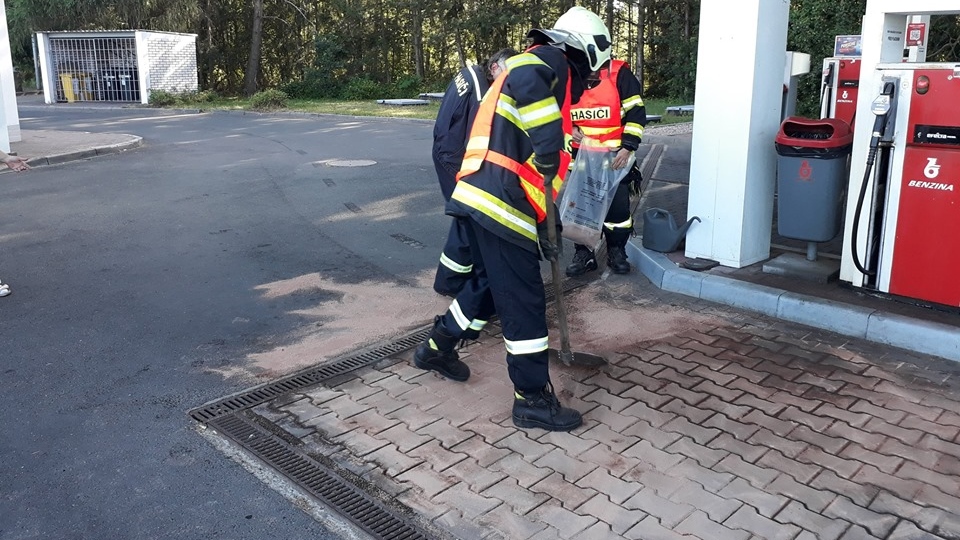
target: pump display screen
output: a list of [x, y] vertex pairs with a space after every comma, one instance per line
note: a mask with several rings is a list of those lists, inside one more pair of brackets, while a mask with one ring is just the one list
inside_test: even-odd
[[930, 144], [960, 146], [960, 127], [954, 126], [939, 126], [916, 124], [913, 130], [913, 138], [912, 142], [915, 144]]

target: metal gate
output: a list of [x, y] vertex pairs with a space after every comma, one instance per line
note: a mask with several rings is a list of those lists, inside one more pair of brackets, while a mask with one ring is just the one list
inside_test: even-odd
[[56, 86], [56, 98], [58, 102], [91, 101], [141, 102], [137, 59], [136, 40], [132, 37], [94, 38], [50, 38], [50, 55], [56, 71], [53, 80]]

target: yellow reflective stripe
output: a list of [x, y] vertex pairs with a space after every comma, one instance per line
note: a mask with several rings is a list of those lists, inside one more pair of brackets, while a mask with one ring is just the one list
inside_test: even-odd
[[520, 178], [521, 183], [526, 186], [525, 191], [527, 194], [528, 198], [532, 196], [537, 206], [538, 207], [545, 210], [545, 196], [541, 188], [531, 183], [525, 179]]
[[452, 198], [478, 210], [505, 227], [532, 241], [537, 241], [536, 225], [534, 219], [511, 207], [504, 202], [476, 187], [466, 182], [460, 181], [453, 192]]
[[480, 331], [487, 325], [488, 321], [476, 319], [474, 319], [471, 323], [469, 327], [472, 330]]
[[447, 257], [445, 253], [441, 253], [440, 262], [443, 266], [447, 268], [456, 273], [466, 274], [471, 272], [473, 267], [472, 265], [462, 265], [451, 259]]
[[555, 100], [552, 96], [523, 107], [518, 110], [523, 126], [528, 129], [537, 127], [561, 119], [561, 111]]
[[633, 96], [621, 101], [621, 106], [623, 111], [628, 111], [633, 108], [639, 106], [643, 106], [644, 102], [640, 96]]
[[475, 158], [465, 158], [461, 166], [461, 171], [469, 171], [471, 172], [479, 170], [480, 167], [484, 160], [480, 157]]
[[643, 126], [635, 123], [626, 123], [624, 127], [624, 133], [630, 134], [638, 137], [642, 137], [644, 130]]
[[624, 228], [633, 228], [633, 218], [631, 217], [625, 221], [620, 223], [612, 223], [604, 222], [604, 226], [609, 229]]
[[458, 300], [454, 300], [449, 307], [448, 310], [453, 316], [461, 330], [462, 331], [466, 330], [471, 325], [471, 320], [465, 316], [457, 301]]
[[527, 340], [512, 341], [504, 339], [506, 349], [509, 354], [517, 355], [530, 354], [544, 351], [548, 349], [548, 338], [546, 337]]
[[488, 146], [490, 137], [488, 136], [477, 135], [469, 138], [466, 148], [467, 151], [474, 150], [485, 150]]
[[615, 131], [619, 129], [619, 126], [607, 127], [601, 127], [579, 126], [581, 130], [587, 136], [591, 138], [598, 138], [598, 136], [607, 134]]
[[497, 104], [497, 113], [504, 117], [513, 124], [523, 130], [522, 122], [519, 111], [516, 108], [515, 100], [510, 97], [502, 94], [500, 99]]
[[522, 53], [509, 58], [505, 62], [508, 71], [512, 70], [518, 67], [528, 65], [548, 65], [533, 53]]

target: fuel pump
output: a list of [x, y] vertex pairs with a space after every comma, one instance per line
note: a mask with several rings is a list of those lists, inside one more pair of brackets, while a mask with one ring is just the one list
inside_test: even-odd
[[[904, 62], [904, 50], [913, 45], [903, 40], [909, 17], [960, 13], [954, 0], [913, 0], [908, 7], [894, 0], [869, 0], [864, 20], [858, 110], [861, 121], [855, 129], [848, 193], [857, 195], [856, 204], [848, 204], [840, 279], [858, 287], [933, 304], [960, 307], [960, 205], [960, 106], [960, 63]], [[864, 120], [872, 116], [872, 124]]]
[[821, 84], [821, 118], [835, 118], [840, 119], [853, 126], [856, 112], [856, 107], [859, 91], [859, 83], [861, 63], [860, 57], [828, 57], [823, 60], [823, 78]]

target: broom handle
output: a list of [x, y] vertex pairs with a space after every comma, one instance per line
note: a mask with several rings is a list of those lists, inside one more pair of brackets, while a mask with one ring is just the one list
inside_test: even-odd
[[[551, 261], [552, 276], [557, 304], [558, 319], [561, 337], [561, 351], [566, 356], [570, 355], [571, 350], [567, 320], [560, 274], [559, 260]], [[559, 240], [556, 231], [556, 215], [552, 184], [545, 177], [545, 194], [550, 193], [546, 198], [546, 218], [548, 230], [548, 240], [554, 245], [559, 247]]]

